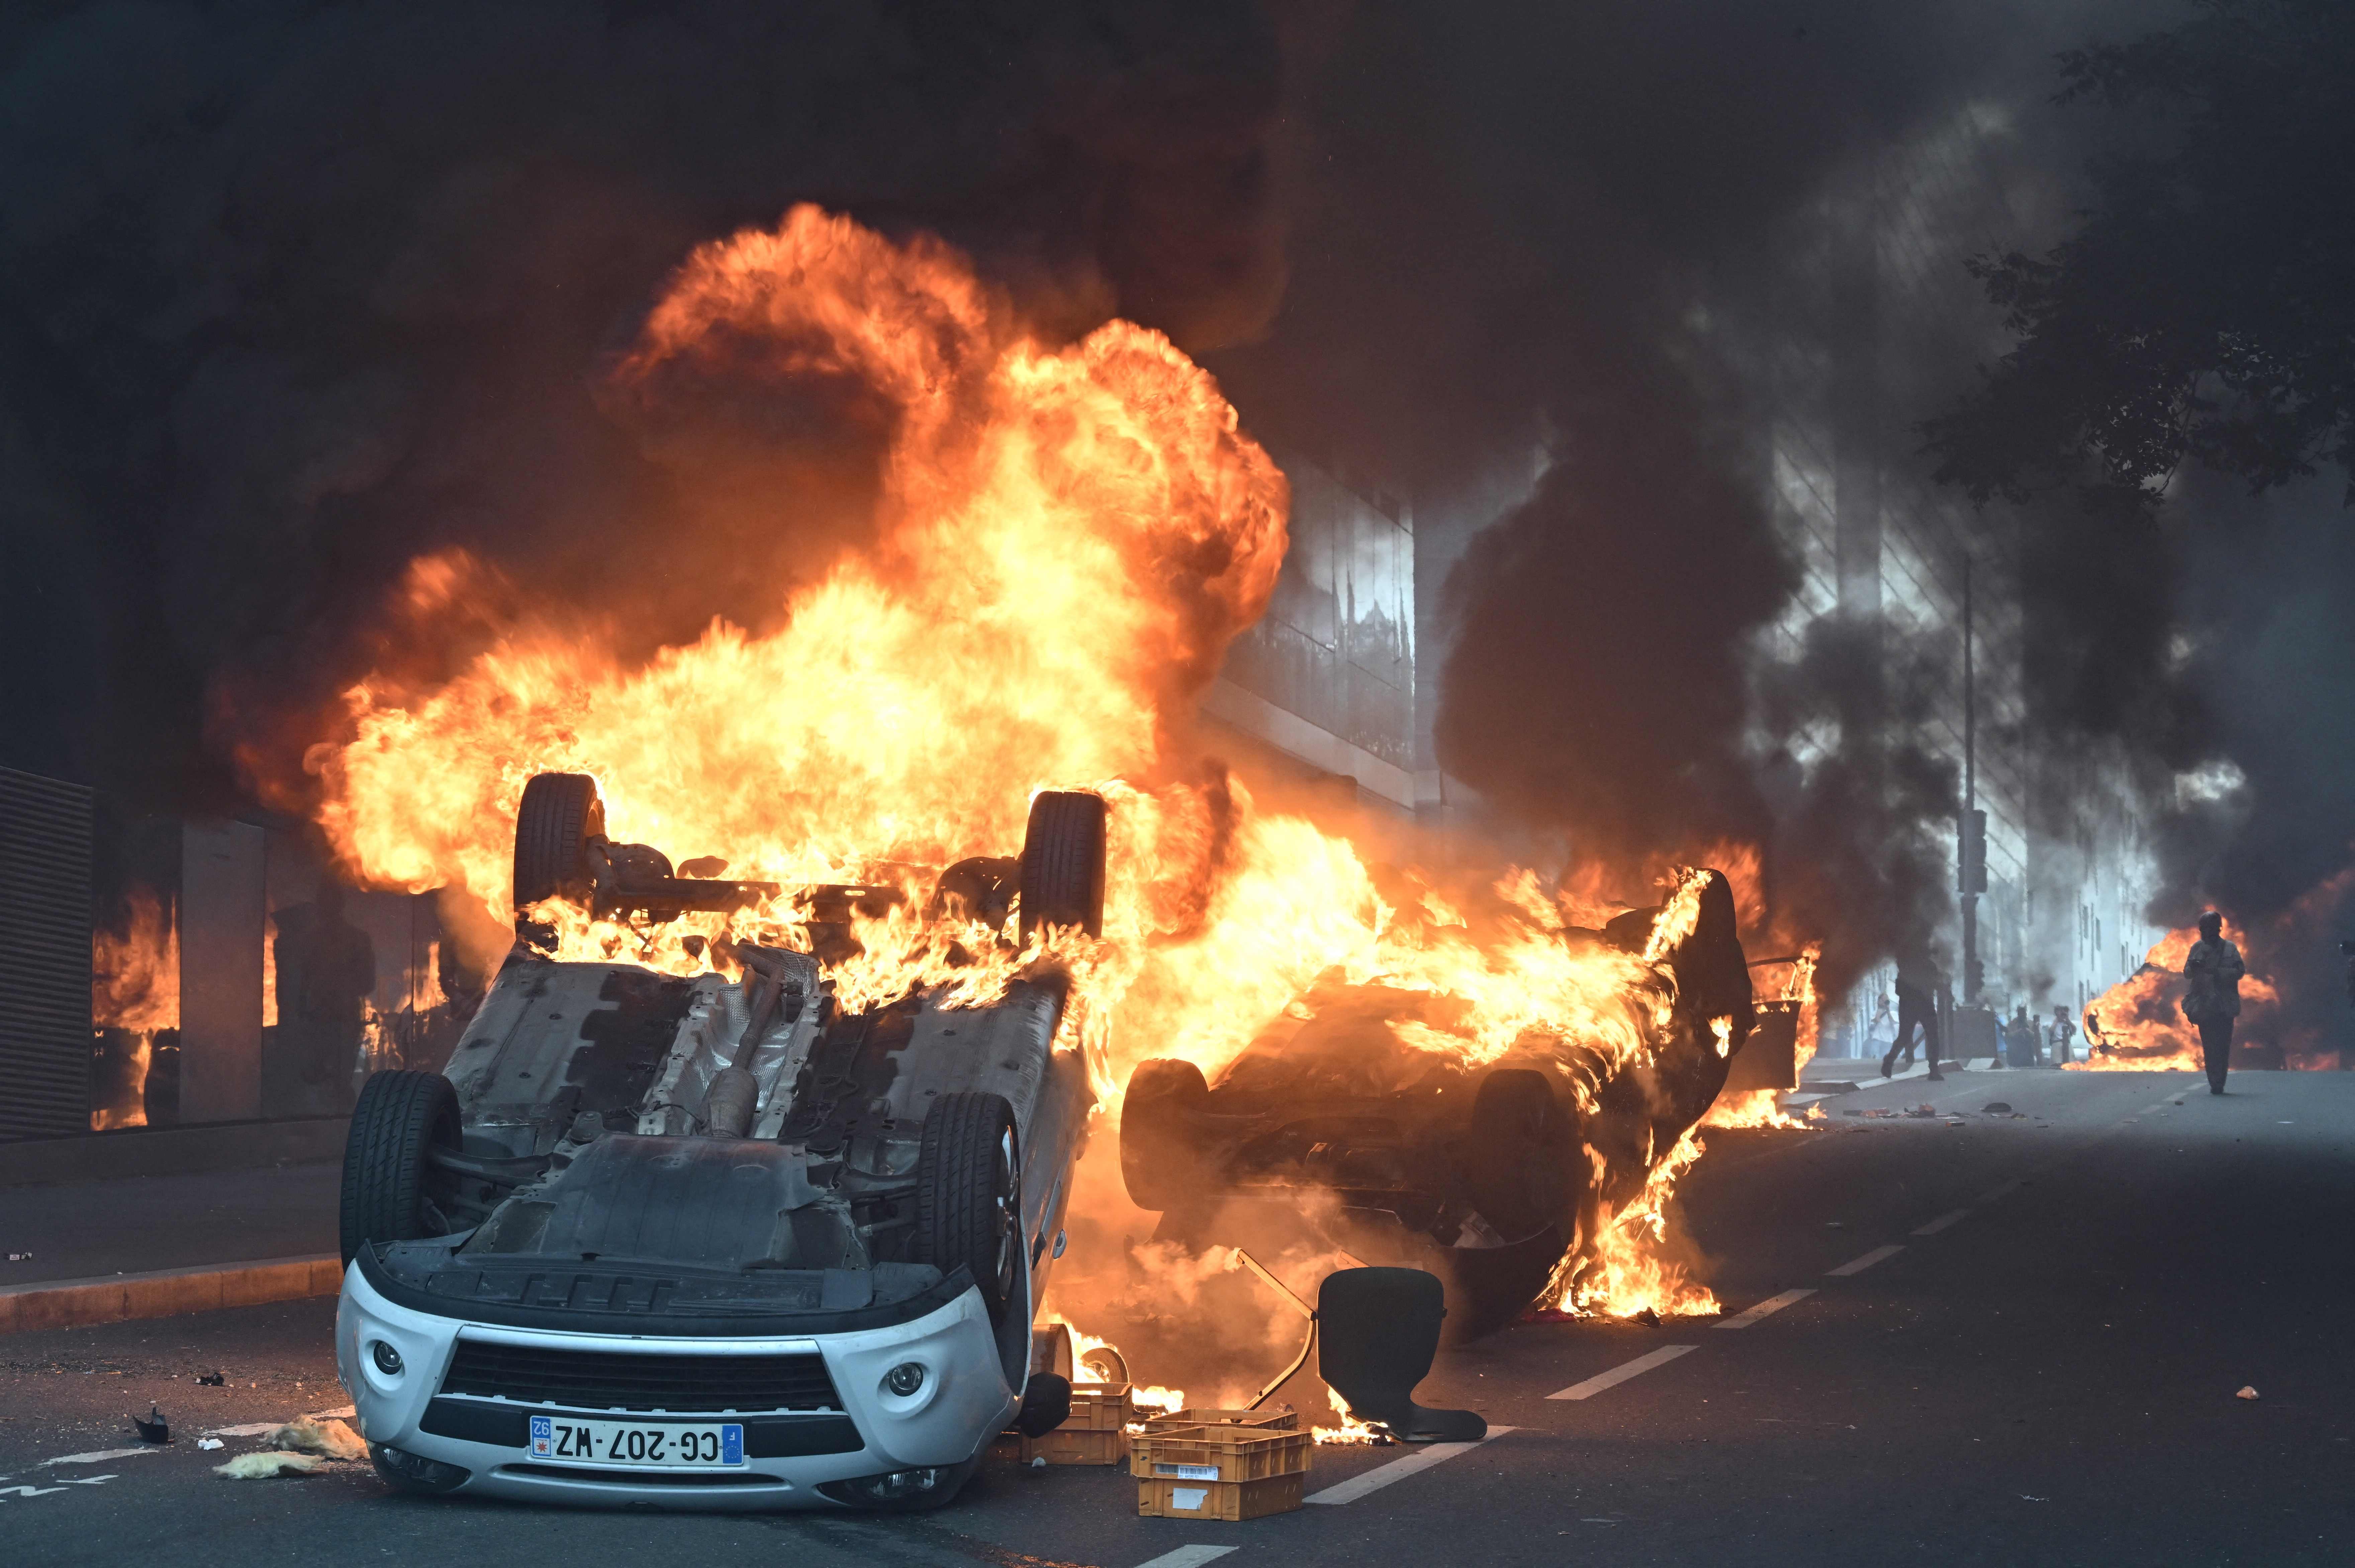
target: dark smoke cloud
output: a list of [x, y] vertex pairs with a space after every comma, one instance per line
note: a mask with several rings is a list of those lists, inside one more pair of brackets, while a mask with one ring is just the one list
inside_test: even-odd
[[1128, 314], [1200, 348], [1257, 330], [1279, 297], [1283, 265], [1264, 144], [1280, 86], [1275, 38], [1261, 14], [1235, 1], [947, 6], [381, 2], [377, 4], [22, 4], [0, 18], [0, 523], [6, 547], [6, 761], [90, 778], [165, 809], [229, 803], [238, 789], [222, 742], [331, 693], [372, 639], [354, 635], [420, 552], [462, 547], [486, 560], [527, 602], [612, 607], [648, 644], [690, 635], [715, 612], [758, 626], [790, 578], [859, 527], [873, 476], [874, 432], [823, 405], [766, 451], [634, 428], [600, 401], [601, 379], [668, 271], [696, 244], [813, 199], [893, 232], [928, 229], [965, 248], [1050, 333]]
[[[814, 199], [893, 232], [940, 232], [1051, 333], [1128, 314], [1206, 351], [1255, 432], [1407, 493], [1440, 496], [1544, 443], [1556, 465], [1468, 556], [1446, 596], [1465, 635], [1441, 672], [1443, 760], [1532, 820], [1605, 838], [1758, 837], [1786, 904], [1845, 908], [1851, 930], [1915, 932], [1935, 923], [1945, 872], [1930, 834], [1954, 793], [1934, 758], [1894, 741], [1946, 650], [1901, 647], [1877, 675], [1846, 627], [1825, 626], [1771, 689], [1747, 690], [1746, 651], [1789, 579], [1762, 502], [1758, 341], [1701, 301], [1775, 326], [1795, 273], [1792, 229], [1865, 156], [1977, 100], [2009, 109], [2023, 166], [2061, 189], [2090, 132], [2048, 106], [2053, 50], [2165, 23], [2148, 4], [1646, 0], [1459, 6], [1418, 0], [763, 7], [715, 4], [50, 4], [0, 9], [0, 541], [5, 545], [4, 762], [91, 778], [169, 809], [235, 799], [222, 738], [307, 715], [343, 678], [396, 646], [421, 679], [497, 627], [493, 612], [421, 650], [378, 608], [418, 553], [463, 547], [508, 604], [623, 607], [645, 644], [692, 635], [715, 611], [753, 624], [864, 518], [879, 432], [826, 393], [690, 430], [649, 427], [606, 395], [605, 372], [665, 276], [692, 245]], [[2127, 519], [2029, 517], [2023, 581], [2031, 747], [2048, 775], [2121, 767], [2145, 806], [2163, 805], [2177, 901], [2208, 894], [2279, 906], [2346, 840], [2343, 738], [2284, 720], [2296, 654], [2335, 676], [2343, 626], [2269, 603], [2260, 570], [2342, 571], [2319, 533], [2249, 555]], [[1961, 319], [1901, 365], [1891, 450], [1992, 349]], [[2247, 776], [2240, 793], [2173, 810], [2172, 777], [2222, 748]], [[1839, 735], [1828, 758], [1753, 746], [1747, 716]], [[1801, 326], [1812, 353], [1842, 347], [1819, 301]], [[1995, 237], [1951, 235], [1952, 261]]]
[[[1439, 674], [1438, 762], [1526, 820], [1568, 829], [1575, 846], [1630, 854], [1742, 837], [1765, 845], [1770, 891], [1797, 929], [1832, 938], [1824, 978], [1834, 987], [1896, 945], [1923, 944], [1950, 911], [1953, 768], [1902, 734], [1926, 715], [1954, 648], [1913, 648], [1880, 631], [1823, 624], [1768, 690], [1753, 689], [1753, 647], [1796, 581], [1780, 551], [1762, 472], [1775, 357], [1860, 355], [1865, 341], [1827, 284], [1822, 237], [1869, 158], [1985, 101], [2011, 110], [2021, 162], [2067, 163], [2050, 112], [2051, 57], [2128, 5], [1998, 5], [1942, 0], [1871, 6], [1757, 0], [1668, 5], [1629, 3], [1487, 7], [1478, 27], [1436, 3], [1367, 5], [1299, 63], [1295, 153], [1306, 171], [1291, 245], [1294, 283], [1270, 338], [1214, 360], [1256, 427], [1426, 496], [1446, 492], [1502, 454], [1543, 442], [1554, 462], [1537, 489], [1469, 548], [1446, 585], [1452, 642]], [[1964, 384], [1991, 343], [1986, 319], [1917, 325], [1914, 361], [1882, 365], [1886, 460], [1911, 458], [1911, 423]], [[1834, 738], [1830, 753], [1796, 756], [1776, 739], [1806, 725]], [[1986, 232], [1936, 237], [1956, 273]]]

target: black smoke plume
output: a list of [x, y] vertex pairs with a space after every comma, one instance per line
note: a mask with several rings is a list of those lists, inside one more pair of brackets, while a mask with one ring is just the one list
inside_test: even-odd
[[[1765, 456], [1788, 362], [1884, 355], [1844, 297], [1820, 237], [1845, 226], [1872, 241], [1884, 218], [1859, 191], [1874, 158], [1977, 108], [2010, 116], [2009, 166], [1990, 175], [2035, 208], [2037, 166], [2063, 167], [2076, 152], [2049, 109], [2051, 56], [2124, 5], [1994, 6], [1936, 0], [1874, 6], [1728, 0], [1728, 4], [1502, 5], [1468, 27], [1459, 8], [1411, 3], [1368, 6], [1295, 58], [1292, 154], [1306, 172], [1292, 222], [1292, 284], [1268, 339], [1213, 358], [1255, 426], [1425, 496], [1444, 496], [1499, 457], [1542, 445], [1550, 464], [1535, 489], [1465, 549], [1445, 586], [1445, 642], [1420, 652], [1439, 684], [1436, 762], [1516, 816], [1606, 857], [1695, 850], [1730, 837], [1759, 843], [1784, 933], [1829, 938], [1823, 979], [1832, 989], [1902, 945], [1925, 945], [1952, 915], [1952, 837], [1960, 779], [1920, 733], [1960, 652], [1872, 626], [1820, 620], [1761, 686], [1755, 652], [1798, 581], [1774, 522]], [[1913, 429], [1995, 348], [1992, 311], [1914, 326], [1910, 360], [1880, 364], [1881, 466], [1913, 460]], [[1984, 230], [1930, 237], [1931, 265], [1961, 270]]]
[[610, 611], [649, 646], [691, 635], [716, 613], [757, 627], [777, 612], [781, 586], [864, 524], [876, 433], [815, 387], [805, 408], [769, 411], [765, 441], [687, 440], [617, 418], [598, 389], [662, 281], [694, 245], [814, 200], [892, 233], [927, 229], [968, 250], [1046, 332], [1078, 332], [1121, 313], [1199, 348], [1254, 332], [1274, 306], [1284, 271], [1265, 143], [1278, 106], [1279, 53], [1267, 17], [1238, 1], [956, 6], [352, 0], [276, 5], [26, 4], [0, 14], [0, 528], [5, 541], [6, 762], [96, 782], [141, 806], [186, 811], [236, 804], [229, 742], [282, 723], [293, 732], [383, 644], [380, 610], [416, 556], [462, 549], [537, 612]]

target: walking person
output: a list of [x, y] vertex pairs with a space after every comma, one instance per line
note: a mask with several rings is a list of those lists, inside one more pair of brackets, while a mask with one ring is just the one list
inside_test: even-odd
[[2200, 940], [2189, 950], [2183, 972], [2189, 984], [2181, 1006], [2183, 1016], [2199, 1029], [2206, 1073], [2212, 1095], [2223, 1095], [2230, 1060], [2233, 1022], [2240, 1011], [2239, 984], [2246, 969], [2237, 947], [2221, 935], [2222, 915], [2211, 911], [2199, 917]]
[[1923, 1030], [1931, 1081], [1944, 1081], [1940, 1070], [1941, 1042], [1933, 989], [1940, 977], [1934, 965], [1919, 957], [1900, 960], [1894, 987], [1898, 1003], [1897, 1036], [1881, 1063], [1883, 1078], [1894, 1077], [1900, 1055], [1910, 1069], [1914, 1056], [1914, 1032], [1917, 1026]]

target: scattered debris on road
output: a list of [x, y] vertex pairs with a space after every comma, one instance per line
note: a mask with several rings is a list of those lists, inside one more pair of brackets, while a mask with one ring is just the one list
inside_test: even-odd
[[1998, 1101], [1987, 1104], [1983, 1109], [1983, 1114], [2002, 1115], [2012, 1114], [2013, 1108], [2009, 1103]]
[[195, 1381], [201, 1386], [220, 1387], [225, 1385], [225, 1375], [219, 1372], [208, 1374], [199, 1374]]
[[34, 1253], [28, 1251], [22, 1253], [12, 1252], [7, 1254], [7, 1262], [14, 1263], [27, 1261], [31, 1261], [34, 1257]]
[[2260, 1398], [2258, 1392], [2251, 1385], [2243, 1385], [2237, 1392], [2235, 1397], [2245, 1401], [2254, 1401]]
[[305, 1418], [284, 1424], [270, 1434], [264, 1440], [276, 1448], [317, 1455], [338, 1460], [354, 1460], [367, 1457], [366, 1443], [342, 1420]]
[[224, 1443], [219, 1438], [208, 1437], [199, 1439], [196, 1445], [197, 1449], [206, 1451], [216, 1450], [225, 1446]]
[[171, 1441], [167, 1421], [161, 1416], [158, 1407], [152, 1401], [149, 1417], [144, 1419], [134, 1415], [130, 1419], [142, 1441], [152, 1444], [166, 1444]]
[[326, 1461], [315, 1456], [284, 1451], [262, 1451], [239, 1456], [213, 1468], [216, 1476], [231, 1479], [257, 1479], [290, 1476], [300, 1477], [317, 1472]]

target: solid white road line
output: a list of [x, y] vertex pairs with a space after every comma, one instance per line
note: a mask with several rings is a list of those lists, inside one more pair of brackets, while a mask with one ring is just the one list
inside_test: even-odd
[[1966, 1218], [1971, 1211], [1965, 1209], [1960, 1209], [1943, 1215], [1915, 1229], [1912, 1233], [1914, 1237], [1926, 1237], [1934, 1235]]
[[1477, 1442], [1437, 1443], [1420, 1446], [1418, 1451], [1304, 1499], [1307, 1504], [1336, 1505], [1349, 1503], [1387, 1486], [1408, 1477], [1510, 1432], [1514, 1427], [1490, 1425], [1486, 1436]]
[[1698, 1348], [1689, 1344], [1667, 1346], [1547, 1396], [1550, 1400], [1582, 1400], [1648, 1371]]
[[1814, 1287], [1800, 1287], [1785, 1291], [1755, 1305], [1736, 1316], [1724, 1319], [1715, 1326], [1721, 1329], [1744, 1328], [1770, 1315], [1792, 1305], [1816, 1293]]
[[1199, 1568], [1238, 1549], [1232, 1545], [1189, 1544], [1156, 1557], [1138, 1566], [1138, 1568]]
[[1900, 1244], [1888, 1244], [1877, 1248], [1843, 1264], [1827, 1271], [1829, 1277], [1845, 1277], [1859, 1274], [1903, 1250]]

